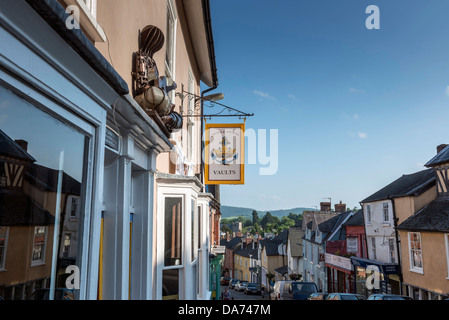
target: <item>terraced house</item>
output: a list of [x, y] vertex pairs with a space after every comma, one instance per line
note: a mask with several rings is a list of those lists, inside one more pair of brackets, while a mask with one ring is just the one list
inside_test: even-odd
[[399, 224], [397, 228], [401, 242], [403, 280], [402, 284], [403, 292], [415, 299], [424, 300], [440, 300], [448, 297], [449, 291], [449, 210], [448, 187], [449, 149], [448, 145], [440, 145], [434, 158], [430, 159], [425, 165], [433, 176], [435, 184], [431, 190], [431, 197], [423, 203], [410, 202], [413, 214]]
[[76, 299], [210, 299], [209, 264], [211, 236], [210, 218], [219, 219], [219, 203], [214, 190], [205, 188], [200, 158], [202, 129], [201, 113], [201, 97], [218, 86], [209, 0], [58, 0], [3, 0], [0, 13], [0, 145], [0, 296], [6, 299], [29, 299], [38, 294], [54, 299], [64, 294]]

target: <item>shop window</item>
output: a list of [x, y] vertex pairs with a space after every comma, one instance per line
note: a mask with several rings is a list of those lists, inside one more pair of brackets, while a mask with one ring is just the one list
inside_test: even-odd
[[[1, 271], [0, 286], [0, 296], [6, 299], [28, 299], [37, 297], [34, 283], [45, 280], [46, 288], [42, 288], [51, 300], [55, 297], [54, 292], [50, 292], [48, 288], [65, 288], [65, 284], [59, 275], [64, 274], [67, 266], [74, 265], [81, 269], [79, 256], [84, 246], [81, 242], [84, 211], [82, 207], [85, 187], [85, 166], [89, 139], [75, 124], [88, 128], [74, 116], [68, 121], [61, 119], [62, 109], [56, 105], [43, 106], [26, 97], [0, 86], [0, 267]], [[73, 250], [74, 254], [64, 254], [65, 240], [64, 236], [69, 229], [72, 234], [71, 246], [76, 246], [77, 250]], [[73, 204], [70, 197], [78, 198], [76, 211], [80, 218], [72, 220]], [[75, 297], [80, 296], [77, 288]]]
[[182, 224], [183, 226], [182, 217], [182, 198], [165, 198], [165, 203], [165, 266], [173, 266], [182, 264]]
[[179, 300], [179, 269], [170, 269], [168, 270], [164, 270], [162, 273], [162, 289], [163, 287], [162, 298], [164, 300]]

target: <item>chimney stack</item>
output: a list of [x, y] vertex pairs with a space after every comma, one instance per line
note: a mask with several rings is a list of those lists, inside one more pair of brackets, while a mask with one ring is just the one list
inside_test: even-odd
[[28, 143], [27, 141], [23, 140], [15, 140], [15, 143], [19, 145], [24, 151], [27, 151]]
[[448, 146], [448, 144], [441, 144], [437, 146], [437, 154], [443, 150], [444, 148]]
[[337, 212], [345, 212], [346, 210], [346, 204], [343, 204], [341, 200], [339, 204], [336, 204], [334, 205], [336, 213]]
[[320, 210], [323, 211], [331, 211], [331, 202], [321, 202], [320, 205]]

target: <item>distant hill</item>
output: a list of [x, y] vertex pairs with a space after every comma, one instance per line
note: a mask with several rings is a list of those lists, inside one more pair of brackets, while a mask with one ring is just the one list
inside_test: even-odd
[[[231, 206], [221, 205], [222, 218], [245, 216], [252, 218], [252, 213], [254, 209], [242, 207], [237, 207]], [[305, 211], [310, 210], [317, 210], [314, 208], [297, 207], [297, 208], [288, 209], [272, 210], [268, 210], [264, 211], [256, 210], [260, 219], [269, 211], [273, 216], [278, 216], [276, 217], [281, 218], [284, 216], [288, 216], [289, 212], [296, 214], [301, 214]]]

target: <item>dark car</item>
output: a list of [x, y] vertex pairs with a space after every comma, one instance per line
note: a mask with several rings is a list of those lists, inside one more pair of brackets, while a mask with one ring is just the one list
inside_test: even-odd
[[245, 291], [245, 294], [261, 294], [261, 287], [256, 283], [248, 283], [244, 291]]
[[229, 283], [231, 279], [230, 277], [222, 277], [220, 281], [221, 286], [222, 285], [226, 285], [225, 286], [229, 285]]
[[230, 289], [234, 289], [235, 288], [235, 284], [240, 280], [236, 279], [232, 279], [229, 281], [229, 285], [228, 285]]
[[372, 294], [366, 299], [369, 300], [413, 300], [413, 298], [407, 296], [391, 294]]
[[366, 300], [366, 297], [362, 295], [349, 293], [331, 293], [327, 296], [326, 300]]
[[295, 281], [291, 283], [291, 288], [292, 296], [293, 300], [307, 300], [309, 296], [313, 293], [314, 293], [318, 292], [318, 288], [314, 282], [301, 282]]
[[328, 295], [328, 293], [318, 292], [314, 293], [312, 293], [308, 298], [307, 300], [326, 300], [326, 298]]

